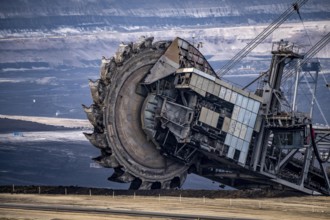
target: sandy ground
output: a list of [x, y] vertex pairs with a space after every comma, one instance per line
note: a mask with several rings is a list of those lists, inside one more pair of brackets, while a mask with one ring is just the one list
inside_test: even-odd
[[[198, 198], [172, 197], [115, 196], [97, 196], [65, 195], [34, 195], [12, 194], [0, 194], [0, 203], [40, 204], [45, 205], [63, 205], [79, 207], [106, 208], [121, 210], [127, 210], [157, 212], [168, 213], [193, 214], [201, 215], [227, 217], [258, 219], [274, 219], [272, 220], [285, 219], [290, 220], [297, 219], [301, 220], [314, 219], [330, 219], [330, 197], [320, 196], [291, 197], [281, 198], [245, 199], [219, 199]], [[35, 211], [20, 211], [8, 209], [0, 209], [0, 219], [91, 219], [151, 219], [146, 217], [112, 216], [95, 214], [91, 215], [70, 213], [58, 213]]]
[[85, 128], [92, 128], [92, 126], [88, 120], [78, 119], [63, 118], [53, 117], [41, 117], [25, 116], [21, 116], [15, 115], [17, 116], [9, 115], [4, 115], [0, 114], [0, 118], [6, 118], [10, 119], [28, 121], [35, 122], [47, 125], [60, 126], [62, 126], [66, 128], [76, 128], [80, 127]]
[[85, 132], [89, 133], [91, 131], [87, 130], [74, 130], [72, 131], [42, 131], [36, 132], [38, 131], [30, 132], [22, 132], [22, 136], [15, 136], [11, 133], [0, 134], [0, 138], [1, 142], [6, 143], [21, 143], [23, 144], [29, 142], [42, 142], [59, 141], [63, 142], [78, 141], [88, 141], [84, 135], [83, 132]]

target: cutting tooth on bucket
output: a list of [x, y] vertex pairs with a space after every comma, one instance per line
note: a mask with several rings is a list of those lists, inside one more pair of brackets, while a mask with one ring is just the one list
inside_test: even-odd
[[121, 43], [118, 48], [116, 53], [115, 54], [114, 58], [115, 62], [118, 66], [122, 66], [125, 61], [131, 57], [132, 53], [132, 43], [129, 44]]
[[89, 85], [91, 92], [92, 97], [94, 102], [100, 105], [103, 103], [104, 97], [104, 88], [105, 86], [101, 80], [99, 79], [95, 81], [91, 80], [89, 80]]
[[143, 181], [140, 186], [139, 189], [140, 190], [150, 190], [152, 185], [152, 183], [151, 182]]
[[88, 119], [93, 126], [97, 128], [99, 129], [97, 130], [103, 131], [103, 113], [100, 108], [96, 105], [93, 104], [89, 107], [82, 105], [84, 110], [86, 114]]
[[144, 49], [149, 48], [153, 45], [152, 44], [154, 37], [150, 37], [146, 38], [147, 37], [143, 36], [141, 37], [140, 37], [138, 41], [133, 44], [133, 50], [135, 53], [139, 52]]
[[110, 181], [123, 183], [117, 179], [118, 177], [124, 174], [124, 172], [121, 168], [117, 167], [119, 168], [114, 168], [114, 172], [113, 173], [108, 179]]
[[131, 173], [126, 172], [125, 173], [117, 178], [119, 180], [126, 183], [127, 183], [132, 181], [136, 178], [130, 174]]
[[117, 160], [114, 156], [115, 155], [111, 155], [109, 156], [100, 156], [92, 159], [94, 160], [94, 161], [98, 163], [102, 166], [106, 168], [116, 168], [120, 166]]
[[171, 187], [171, 182], [169, 181], [165, 181], [161, 183], [161, 189], [166, 189], [173, 188], [175, 187]]
[[134, 177], [130, 174], [126, 172], [120, 168], [114, 168], [114, 173], [107, 179], [110, 181], [122, 183], [125, 183], [133, 181], [136, 178]]
[[88, 140], [96, 147], [100, 149], [104, 149], [108, 147], [108, 145], [107, 143], [105, 134], [101, 133], [85, 133], [85, 132], [83, 133]]
[[107, 85], [111, 83], [111, 76], [115, 74], [116, 72], [117, 64], [116, 66], [115, 58], [113, 57], [109, 58], [111, 59], [106, 59], [104, 56], [102, 59], [100, 74], [100, 77], [105, 84]]

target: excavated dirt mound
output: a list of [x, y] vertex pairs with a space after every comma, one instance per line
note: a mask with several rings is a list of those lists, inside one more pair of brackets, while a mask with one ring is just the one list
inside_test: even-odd
[[269, 198], [297, 196], [302, 196], [306, 195], [299, 192], [286, 190], [264, 190], [260, 189], [256, 190], [182, 190], [178, 189], [166, 190], [117, 190], [102, 188], [90, 188], [74, 186], [14, 186], [14, 190], [12, 186], [0, 186], [0, 193], [6, 193], [29, 194], [38, 194], [40, 189], [40, 194], [56, 194], [61, 195], [65, 194], [78, 195], [88, 195], [90, 192], [94, 195], [125, 195], [129, 196], [133, 195], [146, 196], [172, 196], [176, 197], [179, 196], [188, 197], [203, 198], [201, 197], [210, 198]]

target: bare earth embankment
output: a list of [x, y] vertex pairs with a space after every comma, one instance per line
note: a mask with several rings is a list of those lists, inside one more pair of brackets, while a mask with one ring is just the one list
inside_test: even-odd
[[[70, 195], [68, 190], [66, 195], [10, 194], [6, 193], [0, 194], [0, 204], [19, 204], [55, 207], [69, 207], [86, 209], [114, 210], [140, 212], [168, 213], [215, 217], [221, 217], [221, 219], [275, 219], [273, 220], [284, 219], [290, 220], [297, 219], [301, 220], [318, 219], [330, 219], [330, 197], [322, 196], [303, 196], [277, 197], [237, 198], [228, 196], [215, 198], [201, 197], [197, 198], [180, 196], [178, 192], [176, 196], [164, 196], [159, 194], [158, 196], [140, 196], [138, 190], [135, 194], [129, 195]], [[152, 215], [146, 216], [142, 216], [119, 214], [92, 213], [82, 213], [54, 211], [42, 211], [4, 208], [0, 208], [0, 219], [66, 219], [152, 219]], [[177, 218], [167, 218], [164, 219], [179, 219]], [[157, 217], [159, 220], [163, 217]]]

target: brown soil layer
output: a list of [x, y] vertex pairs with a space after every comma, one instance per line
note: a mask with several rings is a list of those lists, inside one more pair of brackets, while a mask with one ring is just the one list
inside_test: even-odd
[[94, 195], [125, 195], [150, 196], [177, 196], [188, 197], [203, 198], [201, 197], [210, 198], [269, 198], [290, 197], [294, 197], [302, 196], [306, 195], [296, 191], [268, 190], [201, 190], [182, 190], [178, 189], [166, 190], [136, 190], [138, 191], [130, 190], [117, 190], [102, 188], [90, 188], [74, 186], [14, 186], [14, 191], [12, 186], [0, 186], [0, 193], [30, 194], [38, 194], [40, 189], [40, 194], [56, 194], [61, 195], [65, 194], [72, 195], [88, 195], [91, 193]]

